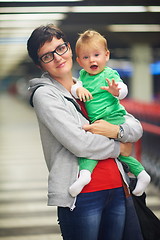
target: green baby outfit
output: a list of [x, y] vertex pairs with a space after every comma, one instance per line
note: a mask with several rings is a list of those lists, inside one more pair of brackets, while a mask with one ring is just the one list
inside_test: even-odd
[[[106, 67], [102, 72], [96, 75], [90, 76], [83, 68], [80, 72], [80, 75], [79, 80], [81, 80], [84, 88], [86, 88], [92, 94], [93, 98], [92, 100], [88, 101], [85, 102], [85, 106], [88, 114], [89, 119], [93, 122], [100, 119], [106, 120], [108, 122], [112, 124], [118, 125], [122, 124], [126, 121], [125, 120], [124, 116], [126, 115], [126, 111], [124, 107], [119, 103], [119, 99], [115, 97], [110, 93], [108, 91], [104, 90], [101, 89], [102, 86], [108, 86], [108, 84], [106, 80], [106, 78], [110, 80], [111, 82], [113, 78], [116, 82], [123, 82], [118, 73], [118, 72], [108, 67]], [[136, 176], [143, 170], [144, 170], [143, 166], [134, 158], [130, 156], [131, 157], [126, 157], [119, 155], [119, 159], [124, 162], [129, 166], [130, 172], [131, 172]], [[83, 158], [79, 158], [79, 162], [80, 170], [85, 169], [86, 169], [92, 172], [96, 165], [97, 165], [98, 161], [94, 160], [90, 160]]]

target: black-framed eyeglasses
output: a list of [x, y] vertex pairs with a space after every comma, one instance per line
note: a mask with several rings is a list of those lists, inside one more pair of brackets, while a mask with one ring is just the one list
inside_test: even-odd
[[43, 63], [48, 63], [54, 60], [54, 55], [55, 53], [60, 56], [64, 54], [68, 51], [68, 42], [64, 42], [64, 43], [58, 46], [54, 51], [46, 53], [39, 58]]

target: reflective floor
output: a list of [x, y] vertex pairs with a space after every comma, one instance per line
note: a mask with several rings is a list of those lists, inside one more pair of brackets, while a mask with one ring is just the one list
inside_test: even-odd
[[[0, 240], [61, 240], [59, 229], [56, 216], [56, 207], [47, 207], [47, 171], [42, 152], [37, 122], [33, 109], [23, 101], [10, 96], [1, 94], [0, 97]], [[147, 191], [147, 204], [153, 211], [160, 219], [160, 192], [151, 183]]]

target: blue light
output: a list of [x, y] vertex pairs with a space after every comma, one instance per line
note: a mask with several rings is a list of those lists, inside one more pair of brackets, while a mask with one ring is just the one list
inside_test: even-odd
[[153, 75], [160, 75], [160, 61], [156, 61], [158, 62], [153, 63], [150, 65], [151, 69], [152, 76]]

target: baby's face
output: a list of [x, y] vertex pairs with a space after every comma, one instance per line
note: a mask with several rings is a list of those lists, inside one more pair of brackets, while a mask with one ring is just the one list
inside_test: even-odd
[[77, 61], [81, 67], [85, 69], [90, 75], [95, 75], [103, 71], [109, 58], [109, 50], [106, 50], [104, 46], [105, 45], [99, 44], [100, 45], [88, 44], [84, 44], [79, 48], [78, 53]]

